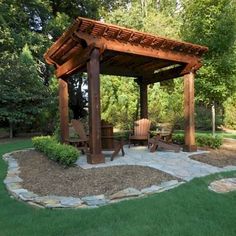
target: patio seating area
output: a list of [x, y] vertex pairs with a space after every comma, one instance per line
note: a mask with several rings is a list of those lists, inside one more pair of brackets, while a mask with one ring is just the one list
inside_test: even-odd
[[199, 151], [192, 153], [183, 152], [181, 151], [177, 153], [172, 151], [159, 151], [151, 153], [146, 146], [137, 146], [128, 148], [128, 146], [124, 146], [125, 156], [118, 155], [113, 161], [110, 161], [110, 152], [102, 152], [105, 156], [105, 163], [97, 164], [88, 164], [86, 160], [86, 156], [84, 155], [80, 157], [76, 164], [84, 169], [96, 168], [100, 168], [104, 167], [126, 165], [132, 165], [145, 166], [160, 170], [167, 173], [179, 178], [185, 181], [189, 181], [194, 178], [208, 175], [214, 173], [225, 171], [231, 169], [236, 169], [236, 168], [227, 167], [221, 168], [193, 160], [188, 157], [194, 154], [206, 153], [206, 151]]

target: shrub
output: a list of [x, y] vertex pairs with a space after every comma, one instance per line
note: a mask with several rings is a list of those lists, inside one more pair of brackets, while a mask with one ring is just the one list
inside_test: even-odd
[[221, 136], [215, 135], [217, 136], [207, 135], [197, 135], [196, 138], [196, 143], [197, 145], [202, 147], [205, 146], [215, 149], [220, 147], [222, 144], [223, 140]]
[[58, 142], [53, 138], [49, 136], [39, 136], [41, 137], [36, 137], [32, 138], [33, 145], [35, 149], [43, 153], [50, 159], [58, 162], [63, 165], [69, 166], [73, 165], [76, 161], [79, 155], [79, 151], [74, 147], [65, 144], [61, 144]]
[[[215, 137], [211, 135], [200, 134], [196, 134], [196, 145], [202, 147], [209, 147], [214, 149], [219, 148], [222, 144], [223, 140], [221, 136], [217, 136], [217, 134]], [[178, 144], [183, 145], [184, 143], [184, 134], [173, 134], [173, 141]]]
[[173, 134], [172, 137], [173, 142], [177, 144], [182, 145], [184, 144], [184, 134]]

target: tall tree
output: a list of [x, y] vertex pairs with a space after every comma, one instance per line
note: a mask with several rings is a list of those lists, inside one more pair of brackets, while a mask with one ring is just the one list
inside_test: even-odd
[[1, 91], [0, 96], [0, 120], [5, 120], [9, 122], [10, 128], [10, 137], [13, 138], [13, 131], [14, 125], [21, 123], [27, 124], [31, 124], [35, 118], [37, 114], [39, 114], [42, 109], [48, 101], [44, 98], [47, 97], [47, 88], [43, 84], [39, 76], [31, 53], [27, 45], [23, 49], [21, 54], [18, 59], [17, 55], [15, 55], [10, 58], [5, 66], [7, 69], [1, 71], [0, 74], [1, 79], [0, 82]]
[[[212, 109], [216, 105], [221, 107], [226, 98], [234, 92], [236, 88], [235, 76], [236, 60], [235, 48], [236, 36], [236, 0], [220, 0], [216, 1], [212, 0], [205, 0], [193, 1], [185, 0], [183, 6], [183, 14], [182, 37], [188, 41], [208, 46], [209, 50], [205, 57], [204, 65], [199, 72], [196, 82], [196, 93], [198, 101], [207, 105], [212, 105]], [[213, 110], [213, 116], [214, 114], [214, 108]]]

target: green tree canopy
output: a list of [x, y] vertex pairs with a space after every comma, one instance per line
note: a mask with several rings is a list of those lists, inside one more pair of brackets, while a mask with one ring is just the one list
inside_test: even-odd
[[196, 82], [196, 90], [197, 98], [204, 103], [210, 104], [214, 101], [221, 106], [225, 99], [232, 94], [232, 93], [236, 88], [235, 71], [236, 65], [236, 53], [235, 49], [236, 35], [236, 2], [233, 0], [221, 0], [217, 1], [207, 0], [192, 1], [186, 0], [183, 6], [183, 23], [181, 29], [182, 37], [188, 41], [205, 45], [209, 47], [209, 51], [205, 56], [204, 66], [199, 70], [199, 78]]

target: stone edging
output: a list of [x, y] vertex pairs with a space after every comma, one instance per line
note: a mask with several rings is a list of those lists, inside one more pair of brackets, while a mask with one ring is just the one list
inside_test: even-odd
[[[23, 188], [21, 184], [24, 181], [19, 177], [20, 169], [16, 159], [13, 158], [12, 154], [19, 151], [3, 154], [3, 158], [8, 164], [8, 170], [7, 175], [4, 181], [7, 189], [11, 195], [17, 199], [24, 201], [34, 206], [46, 208], [93, 208], [129, 199], [136, 198], [144, 197], [148, 195], [165, 191], [176, 187], [184, 183], [177, 180], [172, 180], [165, 182], [163, 182], [159, 185], [153, 185], [150, 187], [139, 190], [132, 188], [127, 188], [109, 196], [100, 195], [88, 196], [80, 198], [59, 196], [50, 195], [48, 196], [40, 196], [28, 190]], [[20, 151], [28, 151], [29, 149], [25, 150]]]
[[225, 179], [216, 180], [210, 183], [210, 186], [209, 184], [208, 189], [217, 193], [227, 193], [232, 191], [236, 191], [236, 178], [223, 178]]

